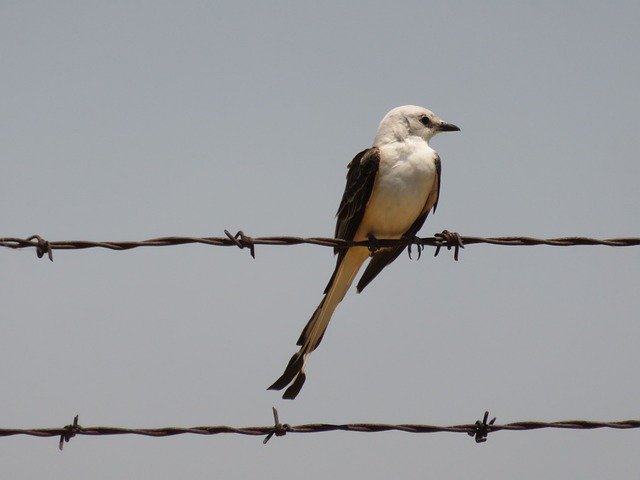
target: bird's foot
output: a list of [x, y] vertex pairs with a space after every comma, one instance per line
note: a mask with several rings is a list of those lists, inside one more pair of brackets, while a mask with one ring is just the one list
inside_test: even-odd
[[368, 240], [369, 244], [368, 248], [370, 253], [370, 255], [372, 255], [377, 251], [380, 249], [378, 240], [372, 233], [368, 233]]
[[407, 250], [409, 258], [412, 259], [412, 247], [415, 245], [418, 253], [417, 258], [418, 261], [425, 246], [420, 243], [421, 239], [415, 235], [409, 235], [402, 238], [406, 240], [411, 242], [407, 246]]
[[441, 247], [445, 247], [449, 250], [454, 249], [454, 260], [458, 262], [459, 250], [461, 248], [465, 248], [461, 236], [456, 232], [451, 232], [447, 230], [443, 230], [443, 232], [435, 234], [434, 237], [436, 238], [437, 244], [436, 250], [434, 256], [438, 256]]

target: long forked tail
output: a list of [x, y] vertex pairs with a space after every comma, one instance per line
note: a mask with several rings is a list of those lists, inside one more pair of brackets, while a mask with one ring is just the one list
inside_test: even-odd
[[283, 373], [268, 389], [275, 390], [280, 390], [289, 385], [283, 395], [283, 399], [294, 399], [301, 389], [306, 379], [305, 369], [309, 356], [317, 347], [320, 343], [336, 307], [344, 297], [360, 267], [368, 255], [368, 249], [360, 247], [351, 248], [343, 255], [339, 257], [334, 273], [325, 291], [325, 295], [303, 330], [297, 343], [301, 348], [293, 355]]

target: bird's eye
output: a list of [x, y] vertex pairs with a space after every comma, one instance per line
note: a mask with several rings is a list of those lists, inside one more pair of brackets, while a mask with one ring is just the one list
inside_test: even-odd
[[431, 121], [429, 117], [425, 115], [420, 118], [420, 122], [424, 125], [426, 126], [430, 126], [431, 125]]

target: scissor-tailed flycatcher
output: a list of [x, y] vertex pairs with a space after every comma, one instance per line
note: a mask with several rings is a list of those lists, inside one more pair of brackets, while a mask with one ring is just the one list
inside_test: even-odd
[[[427, 144], [435, 134], [445, 131], [459, 131], [458, 127], [443, 121], [431, 111], [421, 107], [408, 105], [395, 108], [388, 112], [380, 124], [372, 147], [357, 154], [348, 166], [347, 183], [337, 214], [335, 238], [356, 241], [380, 239], [398, 239], [404, 237], [414, 237], [425, 221], [429, 212], [436, 209], [440, 188], [441, 167], [440, 156]], [[299, 351], [294, 354], [281, 377], [268, 388], [279, 390], [291, 384], [283, 394], [284, 399], [295, 399], [306, 380], [305, 367], [311, 352], [316, 349], [338, 304], [344, 297], [359, 269], [371, 252], [367, 247], [352, 247], [348, 249], [334, 249], [338, 255], [336, 267], [324, 292], [324, 296], [298, 339]], [[384, 268], [398, 257], [405, 246], [378, 249], [371, 254], [372, 258], [357, 285], [357, 291], [361, 292]]]

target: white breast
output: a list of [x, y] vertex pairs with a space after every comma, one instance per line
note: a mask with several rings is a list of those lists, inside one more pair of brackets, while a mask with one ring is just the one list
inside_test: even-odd
[[429, 195], [436, 186], [436, 152], [422, 139], [408, 139], [403, 142], [396, 142], [380, 147], [380, 163], [377, 178], [363, 220], [356, 236], [363, 240], [371, 233], [378, 238], [398, 238], [405, 233], [423, 211]]

